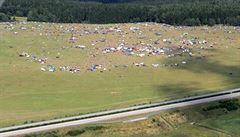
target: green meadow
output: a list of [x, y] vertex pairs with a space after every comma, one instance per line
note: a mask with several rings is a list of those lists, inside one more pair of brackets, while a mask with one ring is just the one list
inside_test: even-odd
[[[2, 23], [0, 26], [0, 127], [52, 119], [57, 118], [130, 106], [140, 104], [179, 98], [193, 95], [219, 91], [227, 89], [238, 88], [240, 80], [240, 33], [239, 29], [232, 27], [215, 26], [206, 28], [205, 26], [199, 27], [178, 27], [166, 26], [159, 24], [152, 24], [148, 25], [140, 24], [115, 24], [101, 25], [79, 24], [60, 24], [38, 23], [30, 22], [26, 24], [17, 23], [12, 25]], [[197, 37], [202, 40], [209, 42], [200, 49], [201, 45], [189, 46], [193, 51], [193, 57], [181, 55], [169, 58], [165, 55], [140, 57], [123, 55], [121, 52], [105, 54], [101, 51], [106, 47], [117, 47], [122, 39], [129, 45], [136, 47], [141, 46], [141, 42], [147, 44], [159, 39], [159, 43], [155, 47], [163, 47], [174, 48], [180, 44], [182, 33], [188, 33], [185, 39], [189, 39], [192, 37]], [[56, 66], [66, 65], [77, 66], [81, 69], [79, 73], [59, 72], [44, 72], [40, 69], [43, 65], [26, 58], [19, 56], [23, 51], [39, 57], [47, 58], [47, 63]], [[107, 34], [93, 33], [96, 28], [104, 28], [104, 31], [115, 27], [121, 28], [124, 34], [113, 32], [108, 32]], [[108, 69], [103, 72], [92, 72], [88, 70], [91, 64], [101, 64]], [[130, 27], [140, 27], [141, 33], [146, 36], [140, 40], [138, 37], [139, 33], [134, 33], [129, 30]], [[75, 45], [86, 45], [85, 50], [72, 48], [63, 49], [64, 46], [70, 47]], [[74, 43], [68, 42], [73, 32], [69, 30], [74, 30], [74, 34], [79, 39]], [[135, 62], [144, 62], [148, 67], [136, 67], [132, 65]], [[173, 42], [169, 45], [162, 42], [163, 38], [172, 38]], [[154, 63], [158, 63], [161, 67], [155, 68], [150, 66]], [[162, 37], [155, 36], [154, 32], [162, 32]], [[128, 67], [111, 67], [114, 65], [128, 65]], [[103, 38], [106, 42], [98, 42]], [[186, 64], [182, 64], [181, 61], [186, 61]], [[175, 66], [176, 62], [181, 65]], [[91, 33], [82, 33], [87, 31]]]
[[[202, 104], [200, 105], [187, 107], [175, 110], [172, 110], [165, 112], [153, 116], [145, 115], [139, 117], [148, 117], [148, 119], [134, 122], [121, 122], [116, 123], [104, 124], [96, 124], [73, 127], [64, 128], [56, 130], [43, 133], [32, 134], [24, 137], [43, 137], [47, 136], [64, 137], [96, 137], [94, 136], [103, 137], [110, 137], [114, 136], [123, 137], [197, 137], [240, 137], [239, 126], [240, 128], [239, 119], [240, 110], [239, 103], [239, 98], [238, 100], [238, 109], [234, 110], [228, 110], [225, 108], [216, 108], [208, 111], [204, 111], [204, 109], [217, 105], [220, 102], [213, 102], [206, 104]], [[126, 121], [126, 119], [122, 119], [122, 121]]]

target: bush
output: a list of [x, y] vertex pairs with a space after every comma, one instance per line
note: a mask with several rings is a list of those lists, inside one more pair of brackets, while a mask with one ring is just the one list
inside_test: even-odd
[[214, 26], [216, 23], [215, 19], [210, 18], [208, 22], [209, 27], [210, 26]]
[[82, 134], [86, 131], [84, 130], [71, 130], [67, 132], [66, 135], [71, 136], [77, 136]]
[[237, 110], [239, 107], [240, 106], [237, 100], [228, 100], [224, 101], [220, 101], [220, 106], [219, 104], [220, 108], [224, 108], [228, 110], [229, 111]]
[[234, 100], [229, 100], [219, 101], [217, 105], [212, 105], [202, 109], [204, 110], [202, 111], [208, 111], [218, 109], [226, 109], [227, 111], [231, 111], [238, 110], [240, 107], [240, 105], [237, 99], [232, 99]]
[[58, 132], [50, 132], [46, 133], [42, 136], [45, 137], [58, 137], [60, 136], [56, 133]]
[[0, 22], [6, 22], [10, 21], [10, 17], [5, 14], [0, 12]]
[[88, 130], [92, 130], [92, 131], [104, 129], [104, 126], [90, 126], [92, 127], [87, 127], [84, 129]]

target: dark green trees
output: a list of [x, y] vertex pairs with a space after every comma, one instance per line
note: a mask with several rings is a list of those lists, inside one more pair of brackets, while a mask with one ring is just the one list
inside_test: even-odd
[[0, 22], [7, 22], [11, 20], [10, 17], [5, 14], [0, 12]]
[[[3, 13], [10, 16], [27, 16], [29, 21], [57, 22], [72, 23], [80, 23], [84, 22], [89, 23], [115, 23], [138, 22], [154, 22], [165, 23], [173, 25], [185, 25], [189, 26], [204, 25], [209, 25], [211, 26], [216, 24], [239, 25], [240, 23], [240, 0], [91, 0], [96, 2], [85, 2], [90, 0], [6, 0], [3, 6], [0, 10]], [[96, 3], [98, 2], [104, 2], [102, 3]]]

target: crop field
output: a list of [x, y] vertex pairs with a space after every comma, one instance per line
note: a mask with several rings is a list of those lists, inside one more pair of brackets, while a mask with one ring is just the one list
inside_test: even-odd
[[152, 102], [217, 91], [239, 87], [240, 79], [240, 28], [236, 27], [223, 26], [205, 27], [207, 26], [195, 27], [176, 27], [163, 24], [148, 23], [95, 25], [85, 24], [56, 24], [32, 22], [23, 22], [13, 23], [0, 23], [0, 30], [0, 127], [67, 116], [123, 107]]

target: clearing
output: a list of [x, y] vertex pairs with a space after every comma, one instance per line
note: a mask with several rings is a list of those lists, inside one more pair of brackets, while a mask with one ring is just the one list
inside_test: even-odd
[[133, 105], [178, 98], [186, 96], [218, 91], [226, 89], [238, 88], [240, 80], [240, 28], [227, 26], [201, 27], [176, 27], [163, 24], [149, 23], [125, 24], [92, 25], [88, 24], [63, 24], [28, 22], [23, 21], [15, 23], [0, 23], [0, 123], [0, 127], [67, 116], [99, 111], [109, 109], [131, 106]]

